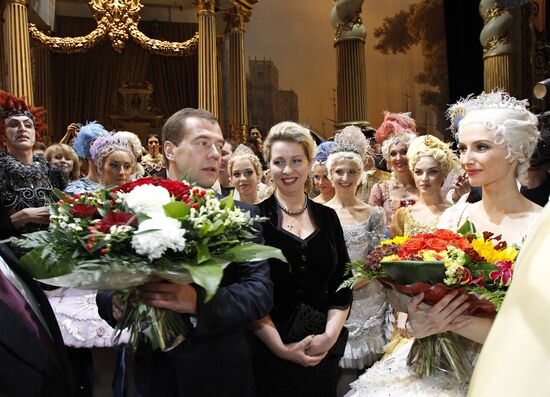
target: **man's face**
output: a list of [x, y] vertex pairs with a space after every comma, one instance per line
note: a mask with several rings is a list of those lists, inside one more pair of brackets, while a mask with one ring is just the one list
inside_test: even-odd
[[150, 137], [148, 140], [148, 149], [150, 154], [154, 157], [158, 155], [159, 151], [159, 142], [158, 138], [154, 137]]
[[181, 142], [176, 146], [174, 142], [166, 141], [164, 144], [164, 151], [168, 162], [169, 176], [173, 179], [180, 179], [184, 178], [196, 183], [203, 188], [210, 188], [214, 183], [218, 177], [221, 161], [221, 151], [224, 144], [224, 140], [223, 135], [218, 123], [214, 123], [200, 118], [193, 117], [186, 119], [186, 127]]
[[34, 124], [33, 120], [28, 117], [23, 115], [13, 116], [3, 121], [5, 130], [5, 140], [8, 152], [12, 154], [27, 150], [32, 150], [36, 137]]
[[250, 139], [255, 142], [260, 143], [262, 143], [262, 138], [261, 133], [257, 128], [253, 128], [250, 132]]
[[228, 172], [227, 168], [229, 159], [232, 157], [233, 153], [231, 145], [229, 142], [226, 142], [223, 147], [221, 153], [222, 158], [221, 159], [221, 163], [220, 174], [226, 173], [226, 176]]

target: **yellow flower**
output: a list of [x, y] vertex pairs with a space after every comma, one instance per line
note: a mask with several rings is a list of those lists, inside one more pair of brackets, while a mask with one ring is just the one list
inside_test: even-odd
[[392, 239], [386, 240], [380, 243], [380, 245], [387, 245], [396, 244], [400, 245], [407, 241], [410, 238], [407, 236], [397, 236]]
[[397, 255], [394, 254], [394, 255], [385, 256], [381, 261], [382, 262], [388, 262], [397, 261], [401, 261], [401, 258]]
[[439, 253], [434, 250], [421, 250], [422, 258], [425, 261], [443, 261], [445, 260], [447, 256], [445, 251]]
[[482, 256], [490, 263], [495, 263], [499, 261], [514, 261], [518, 254], [518, 250], [512, 246], [508, 246], [504, 249], [500, 250], [496, 250], [492, 241], [490, 240], [484, 240], [483, 238], [479, 238], [472, 241], [471, 244], [472, 248], [476, 251]]

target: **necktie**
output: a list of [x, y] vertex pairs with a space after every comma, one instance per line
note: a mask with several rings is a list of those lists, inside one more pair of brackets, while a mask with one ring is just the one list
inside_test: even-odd
[[32, 309], [23, 296], [13, 284], [4, 274], [0, 269], [0, 300], [4, 301], [18, 316], [23, 321], [27, 327], [38, 339], [43, 346], [53, 355], [53, 348], [51, 340], [37, 318]]

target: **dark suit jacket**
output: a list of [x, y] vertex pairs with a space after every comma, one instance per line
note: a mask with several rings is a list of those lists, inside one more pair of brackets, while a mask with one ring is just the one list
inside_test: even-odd
[[0, 243], [0, 254], [8, 265], [22, 280], [29, 288], [37, 302], [44, 318], [52, 335], [55, 357], [40, 343], [20, 318], [4, 301], [0, 300], [0, 396], [28, 397], [49, 396], [61, 397], [74, 395], [74, 389], [70, 367], [60, 331], [54, 314], [45, 295], [34, 280], [22, 269], [18, 266], [16, 257], [5, 245]]
[[[246, 263], [232, 263], [226, 268], [218, 291], [208, 303], [204, 303], [205, 291], [197, 285], [197, 327], [193, 329], [184, 342], [171, 351], [148, 354], [136, 354], [134, 379], [137, 396], [161, 396], [246, 397], [255, 395], [255, 386], [252, 367], [252, 353], [250, 340], [253, 336], [248, 329], [248, 323], [261, 318], [268, 314], [272, 307], [272, 288], [267, 261]], [[97, 300], [100, 316], [113, 325], [111, 304], [112, 292], [98, 293]], [[258, 209], [238, 202], [239, 207], [258, 215]], [[255, 242], [264, 243], [259, 224], [259, 231]]]

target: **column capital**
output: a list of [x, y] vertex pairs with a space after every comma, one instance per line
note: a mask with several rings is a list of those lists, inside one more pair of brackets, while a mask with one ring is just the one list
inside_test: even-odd
[[244, 32], [244, 25], [250, 20], [251, 12], [243, 7], [235, 4], [232, 8], [224, 12], [224, 19], [227, 23], [226, 31], [233, 32], [235, 31]]
[[193, 4], [197, 6], [198, 10], [198, 15], [214, 15], [215, 13], [215, 9], [217, 5], [217, 0], [193, 0]]
[[7, 5], [14, 4], [24, 5], [23, 6], [27, 7], [29, 6], [29, 2], [26, 0], [5, 0], [5, 4]]

